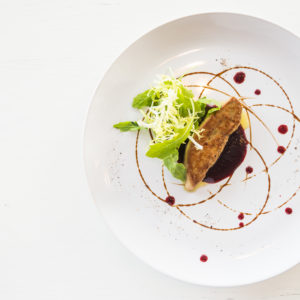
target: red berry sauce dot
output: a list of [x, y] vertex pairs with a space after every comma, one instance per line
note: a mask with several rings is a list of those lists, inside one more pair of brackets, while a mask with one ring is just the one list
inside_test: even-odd
[[246, 172], [247, 174], [251, 174], [253, 172], [253, 168], [251, 166], [247, 166], [249, 167], [246, 167]]
[[234, 76], [233, 78], [236, 83], [239, 84], [243, 83], [245, 79], [246, 75], [244, 72], [237, 72]]
[[238, 216], [239, 221], [240, 220], [243, 220], [244, 218], [244, 214], [242, 213], [241, 212]]
[[175, 198], [172, 196], [168, 196], [168, 198], [167, 196], [165, 200], [166, 202], [167, 203], [171, 206], [173, 206], [175, 202]]
[[292, 208], [288, 207], [285, 209], [286, 214], [288, 214], [288, 215], [292, 214], [293, 211]]
[[261, 94], [261, 90], [260, 89], [256, 89], [254, 93], [256, 94], [254, 95], [260, 95]]
[[201, 255], [200, 260], [202, 262], [207, 262], [208, 258], [207, 255]]
[[286, 134], [288, 131], [288, 126], [283, 124], [278, 127], [278, 132], [282, 134]]
[[242, 222], [240, 222], [239, 225], [239, 227], [244, 227], [244, 223]]
[[286, 149], [286, 148], [282, 146], [278, 146], [277, 151], [281, 154], [285, 153]]

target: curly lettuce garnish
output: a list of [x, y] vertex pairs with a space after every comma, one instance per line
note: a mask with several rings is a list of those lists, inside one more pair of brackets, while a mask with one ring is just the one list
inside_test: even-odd
[[205, 98], [195, 99], [193, 93], [182, 84], [181, 80], [167, 75], [162, 75], [152, 88], [137, 95], [133, 100], [132, 106], [140, 111], [142, 118], [135, 122], [121, 122], [113, 126], [121, 131], [133, 131], [143, 129], [150, 129], [153, 134], [153, 140], [150, 142], [149, 149], [146, 154], [149, 157], [157, 158], [161, 159], [173, 176], [181, 181], [185, 181], [186, 175], [186, 170], [183, 164], [178, 162], [178, 148], [188, 139], [201, 151], [202, 145], [197, 142], [193, 136], [201, 137], [201, 131], [199, 127], [203, 120], [221, 107], [220, 103], [214, 100]]

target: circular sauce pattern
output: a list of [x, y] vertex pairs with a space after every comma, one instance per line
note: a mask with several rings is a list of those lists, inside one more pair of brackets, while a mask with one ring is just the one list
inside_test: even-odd
[[[249, 142], [250, 147], [255, 151], [264, 165], [264, 169], [260, 171], [265, 173], [268, 181], [267, 188], [267, 193], [263, 204], [258, 213], [254, 214], [249, 212], [239, 212], [219, 200], [216, 201], [224, 207], [236, 213], [239, 213], [238, 218], [239, 220], [243, 220], [245, 215], [253, 216], [251, 220], [248, 223], [240, 222], [238, 227], [230, 228], [219, 228], [201, 223], [198, 221], [193, 219], [181, 209], [184, 207], [188, 207], [202, 204], [209, 200], [214, 199], [216, 195], [220, 193], [222, 189], [229, 185], [232, 176], [230, 176], [224, 184], [220, 186], [219, 190], [215, 193], [211, 194], [208, 198], [202, 200], [195, 203], [187, 204], [179, 204], [175, 205], [175, 198], [169, 194], [165, 180], [164, 172], [164, 168], [162, 165], [162, 178], [167, 197], [161, 197], [156, 194], [147, 183], [144, 178], [139, 165], [138, 152], [139, 131], [137, 132], [135, 150], [136, 162], [139, 174], [146, 188], [158, 199], [175, 208], [188, 219], [197, 224], [208, 229], [223, 231], [233, 230], [237, 230], [249, 225], [256, 221], [260, 215], [267, 214], [285, 205], [292, 199], [293, 199], [300, 187], [284, 202], [274, 209], [269, 211], [264, 211], [270, 197], [271, 179], [269, 172], [269, 168], [276, 164], [288, 149], [290, 146], [294, 136], [295, 131], [296, 121], [300, 121], [299, 117], [296, 117], [292, 103], [286, 92], [280, 84], [268, 74], [256, 68], [245, 66], [239, 66], [226, 69], [221, 72], [216, 74], [211, 72], [194, 72], [183, 75], [185, 77], [200, 74], [204, 74], [211, 75], [212, 77], [205, 86], [195, 85], [185, 85], [188, 87], [201, 87], [202, 89], [199, 98], [203, 95], [205, 89], [211, 89], [226, 95], [232, 96], [209, 85], [217, 78], [223, 80], [227, 85], [231, 87], [241, 102], [246, 111], [249, 123], [249, 133], [250, 137]], [[285, 147], [280, 145], [276, 149], [281, 155], [278, 157], [268, 166], [259, 151], [252, 145], [252, 135], [251, 124], [249, 114], [252, 114], [268, 131], [272, 136], [277, 144], [278, 144], [272, 133], [260, 118], [255, 113], [251, 108], [252, 107], [263, 106], [275, 108], [282, 110], [290, 114], [293, 118], [293, 123], [291, 136], [289, 141]], [[242, 97], [234, 86], [227, 80], [221, 76], [227, 72], [236, 69], [245, 69], [252, 70], [264, 75], [275, 83], [282, 91], [290, 106], [290, 110], [282, 107], [270, 104], [256, 104], [249, 106], [243, 103], [246, 98]], [[236, 73], [233, 79], [238, 85], [244, 82], [246, 74], [241, 71]], [[243, 181], [248, 180], [256, 176], [256, 174], [249, 176], [253, 171], [252, 167], [248, 166], [246, 169], [246, 177]], [[287, 125], [282, 125], [277, 130], [284, 135], [288, 130]], [[285, 209], [286, 214], [292, 214], [293, 210], [289, 207]], [[208, 260], [206, 255], [201, 255], [200, 260], [204, 262]], [[254, 93], [260, 96], [261, 91], [258, 89]], [[153, 133], [149, 132], [151, 139]]]

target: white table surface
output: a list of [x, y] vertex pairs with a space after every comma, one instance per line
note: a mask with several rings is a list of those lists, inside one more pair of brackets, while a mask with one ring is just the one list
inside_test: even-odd
[[212, 11], [227, 11], [244, 13], [264, 18], [279, 24], [300, 36], [299, 0], [253, 0], [249, 1], [153, 0], [149, 1], [135, 0], [50, 0], [46, 1], [34, 0], [20, 1], [0, 0], [0, 139], [1, 143], [0, 172], [0, 300], [18, 299], [27, 300], [61, 299], [65, 300], [92, 299], [159, 299], [206, 299], [213, 300], [300, 299], [300, 265], [281, 275], [261, 283], [249, 286], [223, 289], [209, 288], [186, 284], [162, 275], [141, 262], [122, 246], [109, 230], [96, 209], [88, 189], [84, 171], [82, 147], [84, 125], [88, 108], [96, 87], [107, 69], [122, 50], [147, 31], [170, 20], [190, 14]]

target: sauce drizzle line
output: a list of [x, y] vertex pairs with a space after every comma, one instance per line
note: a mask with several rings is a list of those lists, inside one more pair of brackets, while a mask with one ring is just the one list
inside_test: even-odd
[[[295, 192], [284, 202], [278, 206], [270, 210], [266, 211], [265, 211], [262, 213], [263, 215], [268, 214], [284, 206], [285, 205], [295, 197], [297, 193], [300, 189], [300, 185]], [[236, 213], [242, 213], [246, 215], [253, 215], [253, 213], [247, 212], [242, 212], [235, 209], [234, 209], [226, 204], [220, 200], [217, 200], [219, 204], [223, 205], [223, 206], [232, 211]]]
[[158, 199], [164, 202], [166, 200], [156, 194], [150, 187], [146, 182], [142, 174], [139, 163], [138, 154], [138, 143], [140, 132], [140, 130], [137, 131], [137, 132], [135, 148], [135, 152], [136, 162], [139, 174], [146, 188]]
[[[265, 72], [259, 69], [253, 67], [247, 66], [235, 66], [237, 67], [232, 67], [224, 70], [216, 75], [219, 75], [217, 76], [224, 74], [229, 71], [231, 70], [238, 69], [246, 69], [255, 71], [265, 76], [271, 80], [278, 86], [285, 96], [290, 106], [292, 114], [294, 115], [295, 114], [292, 102], [289, 97], [287, 93], [280, 83], [271, 76]], [[295, 125], [296, 127], [295, 121], [295, 117], [293, 120], [293, 125], [291, 137], [289, 141], [287, 147], [286, 145], [286, 149], [287, 151], [289, 147], [294, 136], [295, 130]], [[282, 155], [278, 157], [272, 164], [273, 165], [277, 163], [283, 155]], [[250, 132], [250, 142], [251, 140], [251, 131]], [[250, 125], [250, 130], [251, 130], [251, 126]]]
[[[268, 192], [264, 204], [258, 213], [254, 218], [243, 226], [247, 226], [254, 222], [260, 215], [270, 213], [270, 212], [283, 206], [289, 202], [296, 194], [300, 187], [300, 185], [296, 191], [289, 199], [271, 211], [264, 211], [265, 208], [269, 199], [271, 184], [271, 180], [267, 165], [261, 154], [259, 152], [252, 144], [252, 135], [250, 119], [248, 112], [248, 110], [252, 113], [249, 107], [258, 106], [264, 106], [275, 107], [290, 113], [293, 117], [293, 127], [291, 136], [288, 144], [285, 149], [288, 149], [294, 136], [295, 128], [295, 120], [300, 121], [300, 119], [295, 115], [292, 103], [288, 95], [280, 84], [268, 74], [256, 68], [244, 66], [238, 66], [236, 67], [228, 68], [217, 74], [209, 72], [198, 72], [188, 73], [182, 76], [183, 77], [199, 74], [207, 74], [213, 76], [209, 81], [206, 86], [194, 85], [187, 85], [187, 87], [201, 87], [203, 88], [199, 96], [200, 99], [205, 89], [211, 89], [229, 96], [229, 94], [210, 86], [211, 82], [216, 78], [220, 78], [225, 82], [233, 89], [240, 99], [244, 100], [248, 98], [243, 98], [232, 84], [220, 75], [234, 69], [248, 69], [256, 71], [264, 75], [270, 79], [281, 89], [289, 103], [291, 111], [288, 110], [282, 107], [269, 104], [256, 104], [248, 106], [244, 104], [249, 109], [246, 109], [247, 117], [248, 115], [250, 134], [250, 147], [255, 150], [264, 164], [266, 173], [268, 177]], [[209, 200], [214, 198], [225, 186], [229, 185], [230, 177], [219, 189], [216, 193], [207, 198], [196, 203], [188, 204], [180, 204], [174, 205], [183, 215], [198, 225], [211, 229], [224, 231], [241, 229], [243, 227], [225, 228], [219, 228], [206, 225], [194, 220], [183, 211], [180, 207], [192, 206], [204, 203]], [[164, 202], [167, 202], [163, 198], [158, 196], [150, 187], [145, 180], [140, 169], [138, 158], [138, 152], [137, 150], [140, 131], [138, 131], [136, 138], [136, 145], [135, 149], [136, 161], [140, 177], [148, 190], [158, 199]], [[162, 178], [164, 187], [168, 195], [170, 195], [165, 181], [164, 169], [162, 166]], [[227, 205], [221, 201], [217, 200], [219, 204], [237, 213], [237, 211]], [[284, 155], [280, 155], [270, 166], [271, 167]], [[252, 215], [254, 213], [242, 212], [247, 215]], [[257, 175], [253, 175], [245, 180], [251, 179]], [[153, 139], [151, 131], [149, 131], [151, 138]]]
[[257, 107], [264, 106], [276, 108], [280, 109], [290, 114], [299, 122], [300, 122], [300, 118], [294, 113], [283, 107], [271, 104], [255, 104], [248, 106], [251, 107]]

